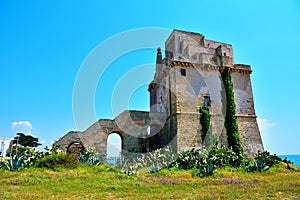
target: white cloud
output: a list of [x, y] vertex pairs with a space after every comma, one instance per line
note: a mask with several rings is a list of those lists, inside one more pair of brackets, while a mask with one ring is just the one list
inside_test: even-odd
[[12, 130], [16, 133], [20, 132], [26, 134], [30, 134], [31, 136], [32, 132], [31, 134], [32, 128], [32, 124], [28, 121], [15, 121], [17, 122], [12, 122]]
[[269, 121], [269, 120], [261, 118], [258, 117], [257, 119], [258, 125], [261, 131], [266, 132], [277, 124], [274, 123]]
[[42, 145], [47, 144], [47, 141], [43, 139], [42, 139], [39, 141]]
[[276, 124], [272, 122], [267, 119], [261, 118], [258, 117], [257, 120], [260, 131], [264, 146], [266, 149], [270, 149], [271, 145], [272, 138], [269, 137], [270, 130], [275, 126], [276, 126]]
[[109, 157], [115, 157], [120, 155], [121, 149], [121, 140], [119, 141], [112, 141], [108, 140], [107, 149], [107, 153]]

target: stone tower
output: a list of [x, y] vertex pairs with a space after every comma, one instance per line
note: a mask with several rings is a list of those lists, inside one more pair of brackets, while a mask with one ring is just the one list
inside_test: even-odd
[[211, 121], [211, 132], [215, 134], [218, 140], [219, 145], [228, 145], [226, 130], [224, 126], [224, 122], [226, 111], [226, 95], [221, 76], [220, 70], [224, 68], [229, 68], [234, 89], [234, 95], [236, 106], [236, 112], [241, 142], [246, 155], [250, 155], [255, 153], [259, 150], [263, 151], [263, 146], [256, 118], [250, 75], [252, 71], [250, 65], [238, 64], [234, 64], [232, 45], [208, 40], [201, 34], [177, 30], [174, 30], [165, 43], [165, 57], [163, 60], [160, 47], [157, 51], [156, 70], [154, 80], [149, 84], [150, 102], [151, 135], [154, 135], [150, 144], [151, 148], [159, 148], [165, 146], [173, 141], [178, 151], [200, 147], [202, 143], [201, 134], [201, 129], [199, 108], [204, 104], [210, 107]]
[[100, 119], [85, 130], [69, 132], [55, 143], [62, 151], [76, 154], [81, 150], [94, 146], [100, 154], [106, 154], [108, 136], [112, 133], [118, 133], [122, 141], [122, 151], [132, 152], [146, 152], [150, 149], [158, 149], [170, 144], [179, 151], [202, 147], [203, 143], [202, 130], [199, 109], [202, 105], [208, 106], [211, 114], [211, 132], [216, 136], [219, 145], [228, 145], [226, 129], [224, 125], [226, 110], [226, 95], [221, 75], [222, 69], [229, 68], [233, 85], [237, 119], [241, 142], [246, 155], [251, 155], [260, 150], [264, 150], [256, 119], [250, 76], [251, 72], [250, 65], [234, 64], [232, 45], [208, 40], [201, 34], [177, 30], [174, 30], [165, 43], [165, 58], [162, 58], [161, 48], [157, 48], [156, 69], [154, 80], [149, 84], [150, 100], [150, 112], [131, 110], [125, 110], [113, 119]]

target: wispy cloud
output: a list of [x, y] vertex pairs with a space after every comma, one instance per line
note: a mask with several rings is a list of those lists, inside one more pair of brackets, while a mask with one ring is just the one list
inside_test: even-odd
[[257, 119], [258, 125], [261, 131], [265, 132], [266, 131], [267, 131], [276, 125], [275, 123], [271, 122], [267, 119], [260, 118], [258, 117]]
[[15, 121], [17, 122], [12, 122], [12, 130], [16, 133], [20, 132], [26, 134], [30, 134], [31, 136], [32, 132], [31, 134], [32, 128], [32, 124], [28, 121]]
[[275, 125], [276, 127], [276, 124], [272, 122], [267, 119], [261, 118], [258, 117], [257, 120], [261, 135], [264, 145], [264, 147], [268, 149], [270, 145], [271, 139], [269, 136], [270, 131]]

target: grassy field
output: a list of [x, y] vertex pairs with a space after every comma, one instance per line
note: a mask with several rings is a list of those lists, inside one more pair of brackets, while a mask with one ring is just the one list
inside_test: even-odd
[[134, 176], [128, 176], [106, 165], [97, 166], [81, 166], [75, 169], [47, 170], [32, 168], [25, 170], [15, 172], [0, 170], [0, 199], [101, 199], [300, 199], [300, 172], [291, 171], [283, 168], [279, 163], [278, 165], [263, 173], [248, 173], [231, 169], [218, 169], [217, 173], [211, 177], [203, 178], [192, 176], [193, 171], [176, 171], [162, 170], [155, 174], [144, 173]]

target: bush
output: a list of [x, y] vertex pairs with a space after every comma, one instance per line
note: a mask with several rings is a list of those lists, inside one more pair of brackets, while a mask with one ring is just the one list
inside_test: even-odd
[[202, 142], [203, 142], [207, 134], [209, 134], [209, 132], [211, 128], [211, 117], [209, 109], [209, 107], [208, 107], [204, 105], [200, 107], [199, 111], [201, 115], [200, 118], [200, 123], [202, 127], [201, 133], [202, 131], [201, 139], [202, 137]]
[[4, 160], [0, 162], [0, 168], [3, 169], [13, 171], [18, 170], [22, 170], [25, 166], [26, 164], [24, 158], [25, 158], [23, 154], [22, 156], [15, 155], [13, 156], [12, 156], [8, 159], [4, 159]]
[[197, 149], [193, 149], [189, 151], [182, 152], [174, 163], [171, 164], [171, 167], [174, 167], [178, 169], [186, 169], [184, 170], [192, 169], [196, 169], [196, 175], [203, 177], [204, 176], [209, 176], [214, 174], [216, 168], [229, 166], [234, 167], [238, 167], [242, 164], [243, 156], [226, 147], [220, 147], [214, 146], [211, 151]]
[[175, 159], [176, 155], [176, 154], [172, 149], [167, 147], [168, 148], [162, 149], [158, 149], [151, 152], [145, 153], [122, 152], [120, 157], [117, 162], [117, 168], [121, 169], [123, 172], [130, 175], [138, 173], [139, 170], [144, 169], [148, 169], [149, 172], [152, 173], [159, 171], [160, 169], [168, 167], [173, 160]]
[[230, 149], [226, 147], [222, 147], [218, 148], [219, 147], [215, 147], [209, 152], [208, 157], [212, 159], [212, 163], [217, 167], [224, 167], [229, 166], [234, 167], [238, 167], [242, 164], [243, 160], [243, 156], [242, 154], [238, 154], [230, 148]]
[[209, 176], [214, 174], [216, 167], [214, 163], [215, 159], [215, 157], [209, 154], [207, 150], [203, 149], [204, 150], [197, 149], [193, 149], [191, 150], [182, 152], [178, 157], [176, 161], [171, 164], [171, 167], [174, 167], [178, 169], [182, 169], [187, 170], [192, 169], [196, 169], [196, 175], [201, 177], [205, 176]]
[[242, 164], [243, 156], [226, 147], [219, 147], [221, 148], [214, 146], [211, 151], [195, 149], [193, 149], [189, 151], [185, 151], [180, 154], [177, 159], [173, 164], [172, 162], [172, 167], [175, 167], [179, 169], [191, 169], [198, 168], [203, 165], [207, 164], [209, 162], [215, 167], [223, 167], [227, 166], [238, 167]]
[[16, 170], [20, 170], [28, 167], [33, 166], [37, 159], [39, 159], [43, 157], [45, 155], [39, 150], [34, 148], [22, 146], [20, 145], [14, 145], [12, 148], [12, 149], [8, 155], [10, 159], [6, 159], [0, 162], [0, 168], [7, 169], [12, 171]]
[[24, 156], [24, 167], [28, 167], [33, 166], [37, 159], [43, 158], [44, 156], [43, 152], [37, 149], [28, 147], [20, 146], [13, 146], [13, 149], [11, 153], [11, 157], [15, 156], [20, 157]]
[[99, 165], [104, 163], [106, 159], [106, 155], [102, 155], [97, 153], [96, 148], [92, 147], [85, 150], [79, 154], [79, 158], [78, 158], [81, 163], [92, 165]]
[[275, 164], [278, 164], [282, 159], [275, 155], [272, 155], [267, 151], [262, 152], [258, 151], [258, 153], [253, 156], [255, 157], [245, 159], [244, 162], [244, 169], [249, 172], [259, 171], [260, 172], [268, 170], [271, 167]]
[[208, 160], [210, 161], [204, 164], [203, 163], [199, 165], [197, 170], [196, 175], [201, 177], [210, 176], [214, 174], [215, 172], [215, 166], [213, 165], [211, 160]]
[[175, 167], [179, 169], [183, 169], [185, 170], [189, 169], [193, 169], [197, 168], [202, 158], [207, 156], [205, 150], [193, 149], [192, 150], [181, 152], [178, 157], [176, 161], [171, 164], [171, 167]]
[[78, 166], [79, 165], [79, 161], [76, 159], [74, 155], [66, 153], [62, 153], [62, 152], [60, 153], [54, 153], [47, 155], [46, 156], [42, 158], [37, 160], [35, 166], [39, 168], [47, 168], [51, 169], [60, 168], [74, 168]]

